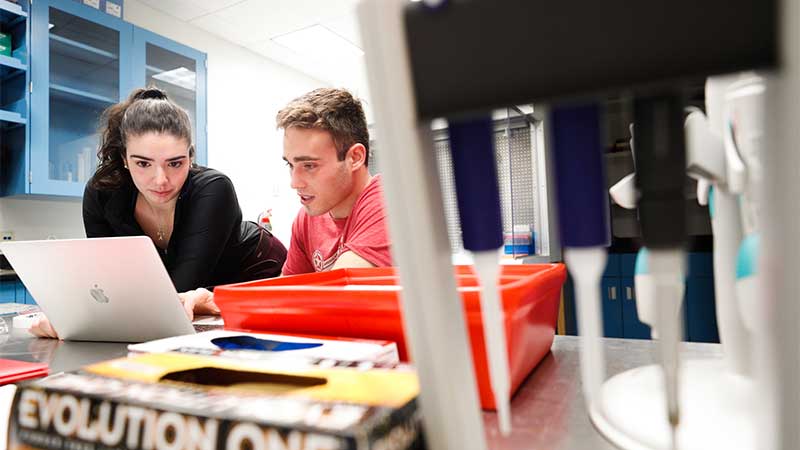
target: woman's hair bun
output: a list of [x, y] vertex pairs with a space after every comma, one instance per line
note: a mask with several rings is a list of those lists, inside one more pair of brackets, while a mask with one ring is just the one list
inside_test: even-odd
[[165, 92], [160, 89], [153, 87], [149, 87], [151, 88], [142, 89], [133, 96], [134, 100], [154, 99], [163, 100], [167, 100], [168, 98]]

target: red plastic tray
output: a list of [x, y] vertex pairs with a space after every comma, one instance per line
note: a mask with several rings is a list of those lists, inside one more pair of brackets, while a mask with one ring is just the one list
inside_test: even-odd
[[49, 371], [48, 363], [34, 363], [30, 362], [4, 359], [0, 359], [0, 385], [8, 384], [30, 379], [42, 377], [47, 375]]
[[[369, 268], [365, 269], [341, 269], [333, 271], [291, 276], [216, 287], [214, 293], [227, 329], [254, 331], [266, 331], [389, 340], [397, 343], [401, 360], [408, 361], [408, 356], [397, 290], [399, 279], [394, 268]], [[535, 366], [550, 350], [555, 332], [561, 289], [566, 278], [566, 270], [563, 264], [504, 265], [499, 279], [504, 310], [512, 395]], [[482, 406], [486, 409], [495, 409], [488, 372], [477, 281], [471, 266], [455, 266], [458, 288], [462, 298]]]

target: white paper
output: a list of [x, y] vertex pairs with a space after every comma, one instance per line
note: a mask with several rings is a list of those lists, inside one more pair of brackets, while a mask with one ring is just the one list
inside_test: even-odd
[[195, 316], [194, 321], [193, 319], [192, 325], [218, 326], [224, 326], [224, 321], [221, 316], [211, 315], [206, 316]]
[[261, 355], [267, 355], [271, 358], [322, 358], [340, 361], [368, 361], [379, 363], [396, 364], [400, 362], [396, 344], [383, 341], [368, 341], [332, 340], [316, 339], [292, 336], [241, 332], [228, 330], [213, 330], [194, 334], [167, 338], [139, 344], [132, 344], [128, 346], [129, 352], [142, 353], [153, 353], [175, 351], [181, 348], [188, 348], [208, 350], [220, 349], [210, 341], [215, 338], [234, 336], [252, 336], [258, 338], [286, 342], [309, 343], [319, 343], [323, 345], [317, 347], [299, 350], [272, 352], [243, 350], [242, 352], [257, 353]]
[[108, 1], [106, 3], [106, 13], [107, 13], [116, 17], [121, 18], [121, 6], [118, 4]]

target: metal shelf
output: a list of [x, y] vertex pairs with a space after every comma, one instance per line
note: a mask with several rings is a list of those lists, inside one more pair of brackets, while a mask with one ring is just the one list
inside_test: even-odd
[[59, 36], [51, 33], [49, 36], [50, 40], [50, 47], [52, 52], [71, 58], [80, 60], [92, 64], [100, 66], [105, 65], [111, 62], [118, 60], [118, 55], [83, 43]]
[[62, 99], [75, 102], [96, 104], [96, 105], [104, 107], [117, 102], [116, 100], [109, 97], [103, 96], [86, 91], [57, 84], [50, 84], [51, 96], [54, 98]]
[[3, 55], [0, 55], [0, 80], [4, 80], [8, 78], [24, 72], [27, 70], [27, 65], [15, 58]]
[[28, 15], [22, 8], [22, 7], [14, 3], [4, 0], [0, 0], [0, 24], [7, 28], [10, 28], [27, 19]]
[[23, 126], [27, 124], [27, 120], [18, 113], [5, 110], [0, 110], [0, 129], [6, 130]]

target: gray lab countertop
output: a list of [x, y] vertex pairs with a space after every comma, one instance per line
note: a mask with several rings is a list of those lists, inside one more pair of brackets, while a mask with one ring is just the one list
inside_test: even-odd
[[[490, 450], [516, 450], [573, 449], [612, 450], [616, 448], [605, 440], [591, 425], [582, 395], [579, 365], [579, 339], [572, 336], [557, 336], [550, 352], [524, 382], [512, 401], [513, 433], [505, 439], [498, 434], [495, 413], [483, 413]], [[34, 339], [22, 330], [13, 330], [12, 335], [0, 336], [0, 358], [49, 362], [51, 373], [75, 370], [86, 364], [127, 355], [126, 344], [111, 343], [64, 342], [48, 339]], [[654, 363], [654, 341], [618, 339], [604, 339], [608, 376], [639, 366]], [[682, 347], [683, 357], [721, 358], [721, 347], [717, 344], [683, 343]]]

